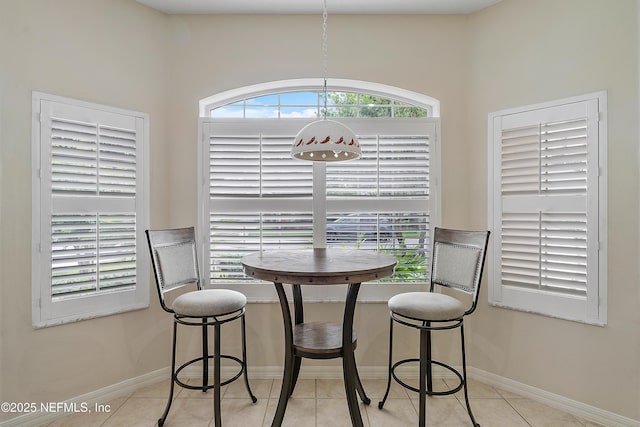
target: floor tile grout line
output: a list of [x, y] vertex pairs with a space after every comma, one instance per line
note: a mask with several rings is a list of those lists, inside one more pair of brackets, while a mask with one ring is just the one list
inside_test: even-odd
[[100, 427], [106, 425], [110, 418], [114, 416], [132, 397], [134, 393], [130, 393], [123, 401], [114, 412], [110, 413], [107, 417], [100, 425]]
[[502, 399], [526, 422], [529, 426], [533, 427], [533, 424], [529, 422], [529, 420], [515, 408], [507, 398], [501, 395]]
[[269, 409], [269, 404], [273, 390], [275, 382], [276, 381], [272, 379], [271, 381], [271, 385], [269, 389], [269, 392], [267, 397], [267, 401], [265, 406], [265, 410], [261, 426], [264, 426], [267, 420], [267, 416]]

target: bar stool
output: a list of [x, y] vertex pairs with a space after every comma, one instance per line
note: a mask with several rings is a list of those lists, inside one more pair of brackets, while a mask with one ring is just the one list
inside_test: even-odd
[[[173, 331], [171, 381], [169, 398], [164, 411], [157, 425], [162, 427], [170, 410], [173, 398], [174, 383], [184, 388], [206, 391], [214, 388], [214, 418], [216, 427], [221, 427], [220, 388], [234, 381], [244, 374], [245, 385], [253, 404], [257, 401], [250, 388], [247, 376], [245, 318], [246, 296], [233, 290], [219, 289], [203, 289], [199, 273], [194, 227], [187, 228], [145, 231], [147, 237], [161, 308], [174, 315]], [[202, 328], [202, 355], [184, 363], [176, 369], [177, 325], [194, 326]], [[220, 333], [221, 325], [241, 319], [242, 339], [242, 358], [221, 354]], [[202, 384], [197, 386], [186, 384], [178, 378], [178, 374], [185, 368], [197, 362], [202, 362]], [[236, 376], [221, 382], [220, 366], [221, 359], [232, 360], [240, 366]], [[172, 303], [168, 304], [164, 294], [189, 285], [195, 285], [196, 289], [182, 294], [175, 298]], [[209, 356], [208, 345], [208, 326], [214, 326], [214, 354]], [[208, 383], [208, 367], [210, 358], [214, 361], [213, 384]]]
[[[469, 403], [467, 383], [465, 346], [464, 342], [463, 319], [476, 309], [489, 235], [489, 231], [469, 231], [435, 228], [430, 286], [430, 292], [411, 292], [396, 295], [389, 300], [390, 326], [388, 380], [386, 392], [378, 406], [381, 410], [388, 396], [392, 378], [402, 386], [419, 394], [419, 426], [424, 427], [426, 423], [426, 395], [433, 396], [453, 394], [463, 389], [468, 414], [474, 426], [479, 426], [474, 417]], [[460, 332], [462, 355], [462, 373], [449, 365], [431, 358], [431, 331], [445, 331], [459, 328]], [[417, 329], [420, 334], [420, 357], [400, 360], [394, 364], [392, 356], [394, 322]], [[432, 385], [432, 368], [433, 364], [443, 367], [455, 375], [460, 382], [454, 387], [445, 391], [434, 391]], [[397, 367], [410, 362], [419, 362], [419, 388], [412, 387], [398, 378], [395, 371]], [[434, 292], [436, 285], [472, 295], [471, 303], [468, 308], [461, 300], [445, 294]]]

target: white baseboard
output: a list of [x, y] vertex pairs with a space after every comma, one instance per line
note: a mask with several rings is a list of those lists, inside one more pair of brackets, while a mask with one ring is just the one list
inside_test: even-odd
[[[138, 389], [152, 385], [169, 378], [171, 368], [167, 367], [102, 388], [68, 400], [59, 403], [65, 404], [69, 407], [82, 408], [84, 404], [89, 408], [93, 408], [98, 404], [103, 404], [119, 397], [127, 396]], [[69, 415], [69, 413], [61, 412], [49, 412], [38, 410], [37, 411], [24, 414], [0, 423], [0, 427], [31, 427], [40, 426], [59, 418]]]
[[[611, 427], [640, 427], [640, 421], [632, 419], [540, 389], [472, 367], [468, 367], [468, 377], [484, 383], [519, 395], [572, 414], [583, 419]], [[64, 402], [69, 405], [85, 403], [91, 408], [95, 404], [101, 404], [116, 398], [129, 395], [138, 389], [169, 379], [169, 368], [167, 367], [70, 399]], [[0, 423], [0, 427], [36, 427], [68, 414], [36, 412], [22, 415]], [[331, 366], [302, 365], [299, 379], [342, 379], [342, 369], [341, 365]], [[282, 366], [250, 367], [248, 369], [250, 379], [282, 379]], [[360, 366], [358, 368], [361, 379], [387, 379], [387, 366]], [[398, 369], [398, 373], [405, 378], [418, 378], [417, 370], [409, 366]], [[201, 373], [196, 367], [184, 369], [184, 377], [197, 377]], [[234, 376], [238, 367], [231, 366], [222, 368], [223, 377]], [[434, 378], [446, 378], [452, 375], [445, 370], [434, 369]]]
[[556, 394], [478, 369], [472, 367], [468, 367], [468, 373], [469, 377], [502, 390], [509, 391], [546, 405], [572, 414], [580, 418], [610, 427], [640, 427], [640, 420], [635, 420]]

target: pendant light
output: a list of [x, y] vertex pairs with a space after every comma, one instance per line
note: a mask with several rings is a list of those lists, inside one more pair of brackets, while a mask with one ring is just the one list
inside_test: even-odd
[[328, 61], [327, 56], [327, 0], [324, 0], [323, 9], [323, 52], [324, 86], [323, 90], [324, 100], [323, 118], [307, 125], [298, 133], [293, 143], [291, 150], [292, 157], [305, 160], [326, 162], [348, 160], [360, 157], [361, 151], [359, 141], [351, 129], [339, 122], [327, 119], [327, 68]]

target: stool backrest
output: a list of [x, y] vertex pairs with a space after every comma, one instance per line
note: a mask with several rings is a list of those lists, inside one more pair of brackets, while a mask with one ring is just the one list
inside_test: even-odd
[[159, 230], [145, 230], [147, 238], [160, 302], [163, 309], [169, 312], [174, 312], [165, 303], [165, 293], [187, 285], [195, 284], [201, 290], [201, 282], [197, 259], [197, 250], [194, 227]]
[[473, 296], [471, 307], [465, 314], [469, 314], [474, 311], [477, 303], [490, 231], [472, 231], [445, 229], [436, 227], [434, 231], [432, 259], [431, 282], [431, 292], [438, 285], [462, 291]]

